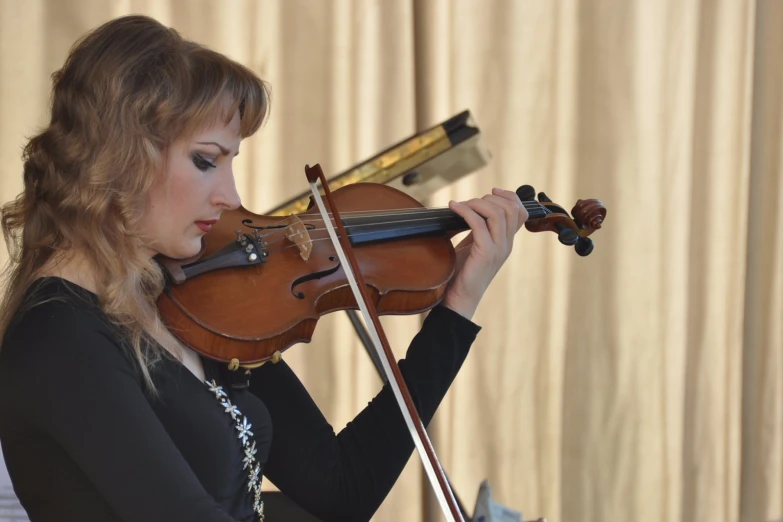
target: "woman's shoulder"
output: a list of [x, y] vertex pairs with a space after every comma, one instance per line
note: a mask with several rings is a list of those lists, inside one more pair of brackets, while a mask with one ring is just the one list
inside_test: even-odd
[[44, 277], [33, 282], [27, 290], [20, 306], [8, 327], [8, 333], [12, 335], [20, 331], [27, 331], [44, 333], [45, 327], [58, 326], [66, 328], [80, 328], [87, 325], [96, 326], [107, 323], [101, 313], [98, 299], [96, 295], [82, 287], [59, 277]]
[[35, 281], [27, 291], [22, 304], [6, 330], [0, 350], [0, 365], [13, 359], [18, 365], [31, 358], [41, 361], [69, 360], [81, 352], [95, 350], [96, 344], [103, 345], [117, 344], [112, 326], [101, 312], [97, 296], [79, 286], [57, 277], [47, 277]]
[[63, 408], [77, 407], [81, 397], [98, 394], [105, 395], [113, 393], [112, 387], [123, 378], [131, 378], [129, 382], [140, 385], [141, 380], [127, 351], [107, 320], [100, 312], [97, 297], [78, 286], [57, 278], [38, 279], [26, 293], [24, 302], [6, 331], [0, 351], [0, 436], [43, 422], [56, 411], [63, 412]]

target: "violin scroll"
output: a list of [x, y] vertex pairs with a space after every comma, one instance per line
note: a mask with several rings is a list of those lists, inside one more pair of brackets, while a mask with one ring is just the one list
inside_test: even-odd
[[593, 231], [601, 228], [606, 215], [606, 207], [598, 200], [594, 199], [582, 200], [580, 198], [572, 209], [571, 214], [573, 215], [575, 223], [582, 228]]
[[536, 193], [533, 187], [529, 185], [523, 185], [517, 189], [516, 193], [529, 213], [529, 219], [524, 223], [527, 230], [533, 232], [551, 231], [558, 234], [558, 238], [561, 243], [568, 246], [573, 245], [578, 255], [587, 256], [593, 251], [594, 245], [592, 240], [588, 236], [602, 227], [607, 211], [602, 202], [596, 199], [577, 200], [570, 214], [561, 206], [555, 203], [543, 192], [538, 193], [538, 201], [536, 201]]

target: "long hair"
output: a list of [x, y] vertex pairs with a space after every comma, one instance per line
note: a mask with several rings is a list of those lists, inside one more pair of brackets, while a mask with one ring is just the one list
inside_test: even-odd
[[162, 326], [155, 303], [164, 286], [164, 277], [158, 265], [144, 253], [138, 226], [148, 206], [149, 190], [163, 175], [166, 149], [176, 141], [223, 119], [227, 123], [238, 110], [240, 114], [240, 134], [243, 139], [259, 130], [268, 113], [268, 86], [247, 68], [203, 46], [182, 38], [177, 32], [146, 16], [125, 16], [106, 23], [77, 40], [62, 68], [52, 75], [51, 120], [23, 149], [24, 191], [0, 210], [3, 231], [10, 257], [4, 276], [6, 291], [0, 303], [0, 339], [4, 335], [14, 314], [19, 310], [28, 289], [46, 263], [59, 254], [77, 249], [94, 272], [100, 309], [124, 333], [148, 384], [152, 385], [149, 370], [163, 354], [159, 345], [176, 351], [177, 340]]

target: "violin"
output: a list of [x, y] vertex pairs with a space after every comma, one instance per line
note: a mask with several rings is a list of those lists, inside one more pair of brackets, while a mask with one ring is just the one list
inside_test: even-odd
[[[226, 212], [203, 239], [200, 254], [186, 260], [158, 259], [169, 281], [157, 304], [163, 320], [176, 337], [202, 355], [229, 364], [229, 368], [255, 367], [267, 361], [278, 361], [283, 351], [296, 343], [310, 342], [319, 317], [338, 310], [359, 309], [319, 213], [312, 204], [307, 211], [289, 216], [259, 216], [242, 207]], [[335, 190], [333, 196], [378, 314], [400, 315], [425, 313], [440, 302], [455, 271], [456, 256], [451, 237], [469, 229], [465, 221], [448, 208], [430, 209], [400, 190], [382, 184], [357, 182]], [[530, 215], [524, 226], [531, 232], [554, 231], [562, 244], [573, 245], [580, 256], [589, 255], [594, 249], [590, 234], [601, 228], [607, 208], [597, 199], [578, 200], [571, 215], [541, 192], [535, 200], [535, 190], [527, 184], [515, 191]]]
[[[229, 369], [250, 368], [269, 361], [278, 362], [283, 350], [298, 342], [309, 342], [320, 315], [343, 309], [361, 309], [387, 378], [444, 515], [449, 522], [465, 521], [426, 432], [378, 319], [380, 314], [409, 314], [425, 312], [440, 302], [456, 269], [456, 253], [450, 238], [469, 228], [462, 218], [449, 209], [427, 209], [405, 193], [385, 185], [366, 183], [347, 185], [332, 193], [319, 166], [304, 168], [314, 197], [306, 212], [286, 217], [262, 217], [242, 208], [224, 214], [210, 233], [203, 237], [201, 252], [189, 260], [160, 259], [169, 281], [157, 304], [164, 322], [174, 335], [198, 352], [210, 358], [229, 363]], [[554, 231], [563, 244], [573, 245], [580, 256], [590, 255], [594, 246], [589, 236], [601, 227], [607, 212], [600, 200], [579, 200], [572, 211], [572, 216], [541, 193], [537, 202], [532, 187], [522, 186], [516, 192], [529, 214], [525, 227], [532, 232]], [[320, 180], [330, 209], [327, 209], [315, 184]]]

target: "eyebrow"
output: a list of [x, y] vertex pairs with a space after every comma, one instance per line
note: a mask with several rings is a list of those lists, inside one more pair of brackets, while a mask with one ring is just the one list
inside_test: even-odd
[[[214, 145], [218, 147], [223, 155], [227, 156], [230, 154], [230, 150], [224, 147], [220, 144], [216, 142], [212, 141], [213, 142], [196, 142], [197, 144], [208, 145]], [[239, 155], [239, 151], [235, 152], [235, 156]]]

